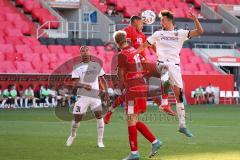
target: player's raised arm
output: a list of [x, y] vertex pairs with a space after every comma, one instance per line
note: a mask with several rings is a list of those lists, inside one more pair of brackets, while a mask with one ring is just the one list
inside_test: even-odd
[[196, 16], [195, 14], [194, 16], [194, 14], [190, 12], [189, 18], [190, 18], [194, 21], [196, 29], [190, 31], [189, 34], [189, 38], [195, 37], [200, 35], [203, 34], [204, 31], [201, 24]]

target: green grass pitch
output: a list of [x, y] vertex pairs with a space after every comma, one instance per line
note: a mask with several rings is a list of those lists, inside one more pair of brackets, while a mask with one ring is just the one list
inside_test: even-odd
[[[61, 120], [55, 115], [54, 109], [41, 109], [19, 110], [0, 110], [0, 159], [3, 160], [119, 160], [123, 158], [129, 153], [129, 149], [126, 122], [124, 121], [123, 110], [124, 109], [120, 108], [114, 113], [112, 122], [105, 126], [105, 138], [104, 136], [105, 149], [98, 149], [96, 146], [97, 137], [96, 126], [96, 122], [94, 119], [82, 122], [78, 131], [78, 135], [71, 147], [66, 147], [65, 142], [70, 132], [70, 122]], [[177, 120], [162, 113], [158, 113], [157, 108], [149, 107], [145, 115], [140, 117], [143, 120], [149, 125], [155, 135], [165, 142], [158, 155], [152, 159], [163, 160], [240, 160], [240, 105], [225, 106], [215, 105], [206, 105], [204, 106], [195, 106], [187, 107], [187, 121], [188, 125], [195, 137], [190, 139], [177, 132]], [[139, 134], [139, 149], [142, 160], [146, 159], [151, 147], [148, 141]]]

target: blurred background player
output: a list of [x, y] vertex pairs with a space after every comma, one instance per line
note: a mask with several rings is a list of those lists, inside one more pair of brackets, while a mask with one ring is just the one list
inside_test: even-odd
[[89, 53], [89, 48], [86, 46], [82, 46], [80, 49], [80, 53], [82, 60], [82, 62], [73, 70], [72, 75], [72, 79], [74, 79], [74, 86], [78, 88], [77, 94], [80, 96], [74, 106], [73, 112], [74, 118], [72, 122], [71, 129], [71, 133], [66, 143], [67, 146], [71, 146], [72, 143], [76, 136], [77, 130], [80, 125], [80, 122], [85, 114], [89, 106], [94, 113], [94, 114], [97, 121], [98, 137], [98, 142], [97, 144], [99, 148], [103, 148], [104, 147], [103, 140], [104, 126], [104, 122], [102, 116], [102, 106], [101, 101], [99, 95], [99, 79], [101, 87], [105, 90], [105, 93], [109, 93], [106, 91], [108, 91], [107, 84], [104, 78], [105, 73], [102, 67], [99, 63], [91, 61]]
[[31, 106], [29, 102], [32, 102], [32, 106], [33, 108], [36, 107], [36, 99], [34, 95], [34, 91], [32, 85], [29, 85], [25, 90], [24, 94], [25, 100], [25, 108], [31, 108]]
[[[4, 98], [3, 97], [2, 85], [0, 83], [0, 102], [1, 104]], [[1, 109], [1, 105], [0, 107]]]
[[59, 106], [66, 106], [67, 103], [69, 108], [71, 105], [71, 95], [69, 94], [69, 90], [63, 85], [62, 84], [59, 88], [58, 93], [59, 97], [58, 95], [58, 99], [59, 103], [57, 103], [61, 105]]
[[41, 101], [46, 107], [50, 106], [49, 97], [49, 92], [48, 85], [45, 86], [45, 88], [42, 84], [40, 87], [40, 97]]
[[12, 98], [14, 102], [14, 106], [13, 104], [12, 107], [17, 108], [18, 106], [17, 100], [17, 96], [18, 94], [16, 89], [16, 85], [13, 85], [10, 92], [11, 98]]
[[177, 100], [176, 109], [179, 121], [179, 132], [184, 134], [188, 137], [193, 137], [192, 133], [186, 128], [185, 114], [185, 110], [183, 102], [183, 87], [182, 76], [180, 66], [180, 52], [182, 48], [184, 41], [185, 41], [193, 37], [199, 36], [199, 35], [203, 34], [203, 29], [197, 17], [191, 13], [190, 13], [189, 17], [194, 21], [196, 29], [192, 30], [184, 30], [182, 29], [176, 30], [174, 26], [174, 16], [169, 10], [164, 10], [160, 12], [159, 16], [161, 19], [161, 23], [163, 30], [158, 31], [154, 32], [153, 36], [148, 37], [147, 42], [142, 45], [138, 50], [140, 51], [154, 44], [156, 45], [157, 54], [158, 60], [157, 66], [161, 71], [163, 68], [167, 68], [171, 85]]
[[205, 99], [204, 90], [201, 85], [200, 87], [196, 88], [194, 96], [195, 100], [195, 104], [204, 104], [205, 103]]
[[209, 84], [206, 88], [205, 90], [206, 102], [209, 104], [214, 104], [215, 102], [214, 98], [215, 100], [215, 89], [210, 82]]
[[120, 80], [123, 84], [125, 90], [124, 97], [126, 113], [128, 125], [129, 143], [131, 149], [131, 153], [123, 160], [137, 160], [141, 158], [138, 151], [138, 138], [137, 134], [138, 130], [152, 145], [152, 149], [149, 155], [150, 158], [156, 154], [162, 143], [162, 142], [157, 139], [156, 138], [149, 129], [144, 123], [138, 120], [138, 115], [144, 113], [146, 110], [146, 106], [148, 87], [148, 83], [147, 85], [143, 76], [144, 71], [141, 65], [140, 57], [139, 52], [128, 44], [126, 37], [126, 31], [116, 31], [113, 37], [116, 44], [122, 50], [118, 56], [118, 76]]
[[15, 103], [14, 97], [13, 99], [14, 94], [13, 89], [14, 91], [13, 85], [9, 84], [5, 90], [3, 92], [3, 99], [1, 104], [1, 108], [3, 108], [8, 107], [6, 108], [13, 107]]
[[19, 84], [17, 92], [18, 92], [18, 96], [16, 98], [17, 103], [20, 108], [24, 107], [23, 106], [24, 96], [24, 92], [23, 85], [21, 84]]

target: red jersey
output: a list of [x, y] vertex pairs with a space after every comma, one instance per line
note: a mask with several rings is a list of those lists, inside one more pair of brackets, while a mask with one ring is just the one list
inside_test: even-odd
[[146, 85], [145, 84], [144, 78], [143, 76], [145, 72], [143, 69], [140, 59], [140, 56], [135, 48], [129, 46], [125, 48], [124, 48], [118, 56], [118, 67], [122, 69], [124, 73], [123, 72], [123, 77], [122, 81], [124, 82], [124, 86], [128, 89], [133, 88], [138, 88], [138, 86]]
[[[127, 37], [126, 38], [130, 40], [132, 44], [132, 46], [136, 49], [142, 44], [146, 42], [147, 38], [145, 34], [144, 33], [139, 31], [134, 27], [130, 25], [128, 27], [124, 28], [124, 32], [125, 30], [127, 34]], [[141, 54], [144, 58], [145, 56], [145, 52], [143, 52], [145, 51], [141, 52]]]
[[140, 57], [136, 49], [130, 46], [129, 46], [123, 49], [122, 49], [122, 50], [118, 56], [118, 67], [123, 71], [122, 75], [123, 79], [119, 80], [124, 83], [125, 90], [124, 97], [123, 97], [126, 103], [125, 105], [127, 114], [137, 114], [144, 113], [146, 110], [146, 103], [148, 87], [143, 76], [144, 72], [140, 59]]

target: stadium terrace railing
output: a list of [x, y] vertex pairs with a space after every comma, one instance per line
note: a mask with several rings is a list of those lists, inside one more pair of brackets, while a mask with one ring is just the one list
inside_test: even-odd
[[238, 33], [240, 29], [240, 20], [235, 16], [231, 14], [226, 10], [225, 10], [223, 6], [219, 5], [218, 8], [218, 13], [223, 17], [226, 19], [236, 27], [235, 32], [236, 33]]
[[220, 15], [215, 12], [213, 8], [209, 6], [204, 3], [202, 3], [201, 6], [201, 13], [205, 18], [210, 19], [221, 19]]
[[[83, 24], [86, 26], [82, 27], [82, 25], [80, 22], [66, 21], [48, 21], [38, 27], [37, 32], [37, 37], [38, 39], [42, 37], [57, 38], [55, 37], [62, 38], [70, 38], [70, 35], [72, 35], [72, 38], [88, 38], [86, 39], [93, 38], [102, 38], [100, 37], [96, 34], [101, 32], [97, 30], [96, 31], [95, 26], [101, 25], [97, 23], [88, 24], [90, 23]], [[115, 31], [115, 24], [110, 24], [108, 29], [109, 33], [108, 37], [110, 41], [112, 39], [112, 35]], [[59, 26], [61, 26], [57, 29], [52, 29], [51, 26], [55, 23], [59, 23]]]
[[236, 44], [216, 44], [202, 43], [194, 43], [194, 48], [208, 48], [208, 49], [212, 48], [227, 49], [232, 49], [236, 48]]
[[224, 32], [229, 33], [238, 33], [238, 27], [231, 23], [228, 18], [224, 17], [225, 16], [218, 14], [221, 13], [219, 9], [219, 13], [216, 13], [214, 9], [210, 6], [206, 5], [208, 4], [202, 3], [201, 6], [201, 14], [208, 19], [221, 19], [223, 20], [222, 25], [222, 29], [223, 27]]

